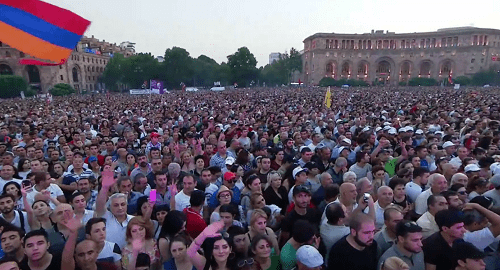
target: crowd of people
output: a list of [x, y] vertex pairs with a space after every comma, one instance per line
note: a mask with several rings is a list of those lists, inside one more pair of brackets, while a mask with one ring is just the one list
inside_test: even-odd
[[454, 89], [426, 87], [403, 88], [383, 87], [332, 89], [332, 108], [324, 106], [325, 88], [260, 88], [219, 92], [172, 93], [149, 96], [134, 96], [122, 94], [100, 94], [89, 96], [54, 97], [51, 101], [32, 99], [3, 100], [0, 104], [0, 258], [0, 270], [54, 269], [227, 270], [247, 269], [264, 270], [410, 270], [467, 270], [500, 269], [499, 235], [500, 227], [500, 92], [495, 88]]

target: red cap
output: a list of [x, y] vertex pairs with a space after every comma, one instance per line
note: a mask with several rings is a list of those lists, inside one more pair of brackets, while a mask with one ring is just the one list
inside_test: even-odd
[[151, 138], [157, 138], [161, 136], [156, 132], [152, 132], [150, 135]]
[[227, 172], [225, 173], [224, 174], [224, 180], [226, 181], [236, 178], [236, 174], [232, 172]]

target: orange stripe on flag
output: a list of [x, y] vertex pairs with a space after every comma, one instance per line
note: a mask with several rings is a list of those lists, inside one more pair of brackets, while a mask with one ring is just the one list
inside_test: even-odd
[[54, 45], [43, 40], [33, 36], [7, 24], [0, 21], [0, 38], [2, 42], [23, 52], [37, 58], [49, 60], [55, 62], [59, 62], [63, 59], [68, 58], [72, 51], [72, 50]]

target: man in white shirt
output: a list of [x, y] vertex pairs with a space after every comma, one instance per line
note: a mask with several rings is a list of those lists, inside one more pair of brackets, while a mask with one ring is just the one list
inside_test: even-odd
[[85, 225], [85, 229], [87, 238], [94, 241], [98, 247], [97, 250], [101, 250], [97, 258], [97, 262], [104, 262], [113, 263], [120, 267], [121, 267], [121, 251], [118, 245], [112, 242], [106, 241], [107, 232], [106, 231], [106, 220], [103, 218], [91, 218]]
[[185, 208], [189, 207], [190, 205], [190, 199], [191, 193], [195, 190], [196, 184], [193, 175], [188, 174], [183, 177], [183, 189], [176, 195], [175, 196], [175, 206], [176, 210], [181, 211]]
[[429, 176], [429, 180], [430, 188], [427, 190], [421, 193], [417, 198], [415, 204], [415, 212], [419, 215], [423, 215], [427, 210], [427, 200], [430, 195], [435, 195], [440, 193], [448, 189], [448, 183], [445, 177], [441, 174], [436, 173]]
[[15, 173], [14, 167], [11, 165], [3, 165], [0, 171], [0, 194], [3, 190], [3, 186], [4, 188], [5, 184], [11, 181], [14, 181], [21, 185], [21, 180], [14, 178], [13, 177]]
[[0, 197], [0, 209], [1, 213], [0, 217], [9, 223], [17, 227], [22, 228], [25, 232], [29, 232], [31, 229], [28, 222], [28, 214], [25, 212], [18, 210], [19, 211], [14, 210], [16, 202], [14, 196], [10, 194], [2, 194]]
[[36, 199], [34, 198], [39, 194], [44, 192], [42, 191], [47, 191], [50, 195], [50, 200], [49, 204], [52, 209], [55, 209], [56, 205], [51, 201], [54, 199], [58, 199], [56, 200], [63, 203], [67, 201], [66, 200], [62, 191], [59, 186], [53, 183], [54, 181], [47, 172], [36, 172], [34, 175], [35, 185], [32, 189], [32, 191], [27, 194], [27, 200], [30, 205], [32, 205]]
[[428, 169], [422, 167], [418, 167], [414, 169], [413, 173], [413, 177], [412, 181], [408, 182], [405, 186], [406, 195], [407, 195], [411, 202], [415, 202], [418, 196], [422, 193], [423, 189], [427, 183], [430, 174]]
[[[378, 200], [375, 203], [375, 225], [378, 230], [381, 229], [384, 224], [384, 212], [387, 207], [391, 205], [394, 197], [393, 192], [391, 188], [387, 186], [381, 186], [377, 191], [377, 196]], [[366, 208], [364, 212], [368, 214], [368, 210]]]
[[107, 241], [116, 243], [121, 248], [125, 247], [126, 243], [126, 231], [128, 223], [134, 216], [127, 214], [127, 195], [120, 193], [116, 193], [109, 197], [109, 200], [107, 200], [109, 190], [116, 182], [112, 175], [108, 176], [103, 175], [102, 180], [102, 187], [97, 197], [95, 215], [97, 217], [102, 217], [106, 219], [106, 231], [113, 232], [106, 235], [106, 239]]
[[440, 211], [448, 208], [448, 204], [444, 196], [439, 194], [435, 195], [431, 195], [427, 200], [428, 210], [417, 220], [417, 224], [422, 228], [422, 235], [423, 239], [424, 239], [435, 233], [439, 231], [439, 228], [436, 222], [434, 217], [436, 213]]
[[457, 157], [454, 157], [448, 162], [458, 168], [462, 165], [462, 161], [467, 157], [468, 157], [469, 152], [467, 148], [464, 146], [460, 146], [457, 150]]
[[[464, 227], [468, 230], [464, 235], [463, 239], [467, 242], [474, 244], [478, 249], [483, 250], [488, 246], [493, 243], [500, 234], [500, 215], [493, 212], [476, 203], [467, 203], [464, 207], [464, 211], [465, 215], [464, 220]], [[488, 224], [492, 224], [489, 227]]]

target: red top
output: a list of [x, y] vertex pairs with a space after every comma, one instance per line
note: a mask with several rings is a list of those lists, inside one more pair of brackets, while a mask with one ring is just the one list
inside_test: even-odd
[[182, 211], [186, 214], [186, 231], [194, 240], [207, 226], [207, 225], [205, 221], [201, 215], [190, 207], [186, 208]]

